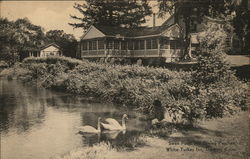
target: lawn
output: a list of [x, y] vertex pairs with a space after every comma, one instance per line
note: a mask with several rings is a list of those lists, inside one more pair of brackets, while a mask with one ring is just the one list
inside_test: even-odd
[[249, 126], [249, 116], [248, 112], [241, 112], [241, 113], [230, 117], [226, 117], [221, 119], [213, 119], [209, 121], [200, 122], [195, 128], [183, 129], [179, 130], [171, 135], [163, 137], [151, 136], [146, 136], [142, 137], [146, 145], [139, 147], [133, 151], [118, 151], [108, 145], [102, 143], [93, 147], [75, 150], [73, 150], [68, 154], [61, 156], [55, 158], [60, 159], [72, 159], [91, 158], [102, 159], [106, 158], [111, 159], [180, 159], [246, 159], [250, 158], [249, 150], [250, 146]]
[[227, 54], [226, 59], [232, 66], [237, 66], [250, 65], [250, 56], [244, 55], [228, 55]]

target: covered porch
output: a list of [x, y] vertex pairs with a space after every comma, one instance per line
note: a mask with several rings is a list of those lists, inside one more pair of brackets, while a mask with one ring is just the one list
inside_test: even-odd
[[180, 57], [182, 53], [182, 49], [183, 41], [179, 38], [172, 38], [161, 36], [154, 36], [156, 37], [140, 38], [119, 38], [109, 37], [99, 38], [88, 40], [82, 40], [80, 45], [81, 55], [82, 58], [93, 58], [97, 57], [101, 58], [112, 57], [120, 58], [127, 57], [149, 58], [150, 57], [165, 57], [167, 61], [171, 62], [175, 61]]

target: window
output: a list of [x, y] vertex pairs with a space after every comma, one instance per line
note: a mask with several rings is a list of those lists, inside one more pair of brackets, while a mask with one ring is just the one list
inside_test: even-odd
[[146, 41], [146, 47], [147, 49], [151, 49], [152, 48], [151, 45], [151, 39], [147, 40]]
[[139, 48], [140, 50], [144, 50], [145, 46], [144, 48], [145, 43], [144, 45], [144, 40], [140, 40], [139, 43]]
[[[233, 39], [232, 42], [233, 48], [240, 48], [240, 41], [237, 39]], [[229, 45], [230, 47], [230, 44]]]
[[92, 50], [92, 41], [89, 41], [89, 50]]
[[157, 44], [157, 40], [155, 39], [153, 39], [152, 42], [152, 49], [157, 49], [158, 48]]
[[169, 45], [169, 40], [167, 39], [163, 39], [162, 42], [163, 45], [160, 46], [164, 49], [168, 49], [170, 44]]
[[104, 40], [98, 40], [98, 47], [99, 51], [100, 49], [104, 49]]
[[119, 41], [114, 41], [114, 49], [119, 49]]
[[137, 40], [135, 41], [134, 42], [134, 48], [135, 50], [139, 50], [139, 41]]
[[133, 50], [133, 41], [129, 41], [128, 44], [128, 48], [129, 50]]
[[92, 50], [97, 50], [97, 41], [95, 39], [92, 43]]
[[230, 47], [231, 45], [231, 37], [227, 37], [225, 41], [226, 47]]
[[182, 42], [180, 41], [176, 41], [176, 49], [178, 49], [182, 48]]
[[197, 32], [197, 25], [195, 21], [193, 20], [191, 20], [190, 25], [190, 31], [193, 32]]
[[121, 43], [121, 48], [122, 50], [126, 50], [127, 48], [127, 42], [123, 41]]
[[170, 49], [175, 49], [175, 45], [176, 41], [174, 40], [170, 40]]
[[87, 50], [87, 43], [88, 42], [84, 41], [82, 43], [82, 50]]
[[113, 47], [113, 41], [108, 41], [107, 44], [107, 49], [112, 49]]

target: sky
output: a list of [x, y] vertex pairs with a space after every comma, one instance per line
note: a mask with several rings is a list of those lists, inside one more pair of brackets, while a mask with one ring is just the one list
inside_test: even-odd
[[[73, 29], [73, 27], [68, 24], [69, 22], [73, 23], [77, 23], [77, 21], [71, 18], [70, 19], [70, 15], [76, 15], [81, 17], [82, 16], [77, 10], [73, 8], [74, 3], [81, 3], [81, 1], [0, 1], [0, 16], [8, 18], [10, 20], [15, 20], [19, 18], [23, 18], [27, 17], [33, 24], [42, 26], [46, 32], [47, 31], [56, 29], [59, 30], [64, 30], [65, 33], [72, 34], [78, 39], [82, 36], [84, 32], [82, 28]], [[153, 22], [152, 21], [152, 17], [147, 17], [147, 23], [143, 25], [149, 26], [152, 26]], [[160, 25], [165, 20], [163, 19], [156, 19], [156, 25]], [[155, 5], [153, 1], [149, 4], [154, 5]], [[156, 10], [154, 7], [154, 12], [156, 12]]]

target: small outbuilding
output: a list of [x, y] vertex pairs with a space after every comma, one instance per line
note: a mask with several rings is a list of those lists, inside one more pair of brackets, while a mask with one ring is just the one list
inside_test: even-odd
[[49, 44], [45, 46], [40, 49], [40, 57], [56, 56], [61, 56], [62, 54], [60, 47], [54, 43], [50, 43], [52, 44]]

